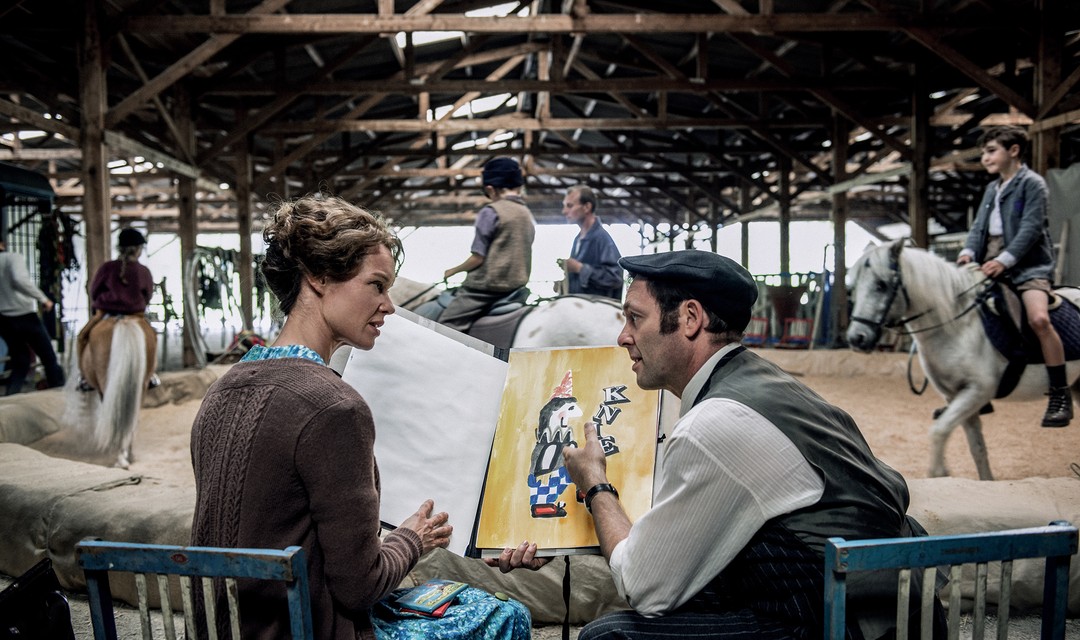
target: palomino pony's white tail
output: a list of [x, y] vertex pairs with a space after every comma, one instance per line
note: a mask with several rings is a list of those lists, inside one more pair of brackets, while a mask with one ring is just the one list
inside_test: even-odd
[[138, 418], [138, 413], [141, 406], [147, 366], [146, 338], [136, 318], [122, 318], [117, 321], [113, 330], [109, 361], [101, 406], [93, 431], [94, 441], [100, 451], [120, 451], [121, 460], [127, 457]]

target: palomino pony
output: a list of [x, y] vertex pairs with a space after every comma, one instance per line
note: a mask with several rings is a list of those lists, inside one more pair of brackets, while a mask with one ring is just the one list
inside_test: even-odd
[[91, 329], [88, 343], [80, 358], [79, 367], [86, 382], [97, 390], [97, 394], [80, 393], [72, 388], [69, 393], [79, 394], [82, 406], [79, 410], [81, 421], [88, 422], [93, 444], [98, 451], [107, 453], [118, 452], [115, 466], [126, 469], [133, 462], [132, 445], [144, 391], [154, 371], [156, 359], [156, 337], [152, 329], [140, 315], [106, 316]]
[[[614, 345], [625, 321], [620, 303], [611, 299], [594, 296], [567, 295], [527, 308], [526, 314], [516, 329], [510, 346], [514, 348], [531, 347], [558, 347]], [[399, 277], [390, 291], [395, 304], [409, 310], [414, 310], [421, 305], [432, 300], [442, 293], [442, 288]]]
[[[962, 424], [981, 480], [992, 480], [984, 437], [981, 431], [980, 409], [994, 398], [1009, 362], [991, 343], [980, 319], [976, 298], [984, 287], [986, 277], [974, 266], [960, 267], [924, 250], [904, 246], [903, 240], [867, 250], [851, 273], [853, 309], [846, 339], [854, 350], [867, 353], [876, 347], [883, 328], [903, 328], [915, 341], [922, 367], [933, 386], [946, 400], [947, 406], [936, 415], [931, 430], [931, 455], [930, 476], [937, 477], [948, 475], [944, 457], [946, 441], [955, 427]], [[1003, 399], [1012, 400], [1030, 400], [1045, 396], [1049, 385], [1044, 364], [1030, 364], [1024, 367], [1016, 387]], [[1077, 392], [1080, 361], [1070, 361], [1067, 367], [1070, 383]], [[1080, 304], [1080, 289], [1063, 289], [1056, 291], [1074, 304]]]

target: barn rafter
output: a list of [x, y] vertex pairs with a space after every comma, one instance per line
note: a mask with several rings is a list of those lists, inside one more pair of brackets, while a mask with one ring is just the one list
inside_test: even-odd
[[[586, 181], [602, 189], [609, 219], [653, 225], [705, 226], [768, 218], [827, 219], [836, 194], [846, 194], [846, 216], [870, 227], [899, 219], [923, 229], [930, 214], [949, 231], [961, 230], [982, 180], [973, 147], [982, 126], [1009, 121], [1029, 126], [1037, 139], [1036, 169], [1071, 164], [1080, 152], [1076, 125], [1080, 118], [1080, 9], [1065, 0], [985, 0], [954, 3], [911, 0], [674, 0], [660, 4], [638, 0], [543, 0], [496, 3], [478, 0], [204, 0], [196, 3], [138, 0], [85, 0], [77, 13], [56, 1], [13, 2], [0, 9], [0, 54], [19, 63], [0, 68], [0, 159], [47, 173], [67, 210], [89, 217], [110, 212], [161, 229], [196, 228], [201, 220], [239, 224], [236, 192], [251, 190], [257, 228], [260, 208], [270, 194], [286, 197], [323, 188], [376, 208], [401, 224], [466, 224], [481, 201], [476, 185], [479, 168], [492, 155], [510, 154], [522, 160], [541, 221], [561, 221], [558, 201], [567, 186]], [[837, 126], [847, 134], [845, 164], [838, 180], [832, 148]], [[245, 166], [251, 166], [251, 183], [240, 189]], [[88, 165], [103, 175], [91, 180]]]

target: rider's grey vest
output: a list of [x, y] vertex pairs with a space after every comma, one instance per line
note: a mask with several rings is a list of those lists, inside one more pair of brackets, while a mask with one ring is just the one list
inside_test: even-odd
[[517, 198], [502, 198], [488, 205], [495, 209], [499, 220], [497, 231], [488, 249], [488, 253], [480, 267], [469, 272], [463, 284], [466, 288], [494, 292], [510, 292], [526, 285], [530, 279], [532, 258], [532, 245], [535, 234], [535, 222], [529, 209]]
[[800, 384], [774, 364], [747, 350], [743, 350], [714, 371], [695, 403], [711, 398], [726, 398], [742, 403], [762, 415], [784, 433], [822, 477], [825, 484], [823, 496], [816, 504], [779, 517], [775, 520], [795, 534], [823, 557], [824, 542], [827, 537], [840, 536], [851, 539], [898, 536], [905, 527], [905, 514], [909, 501], [907, 485], [900, 474], [875, 458], [852, 418], [842, 410], [830, 404], [804, 385]]

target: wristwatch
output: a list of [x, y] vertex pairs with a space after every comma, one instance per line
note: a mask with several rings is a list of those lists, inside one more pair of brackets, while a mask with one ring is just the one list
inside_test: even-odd
[[592, 514], [591, 504], [593, 499], [598, 493], [605, 492], [610, 492], [618, 499], [619, 495], [617, 490], [612, 484], [606, 483], [603, 483], [592, 486], [587, 492], [584, 499], [584, 503], [587, 510]]

